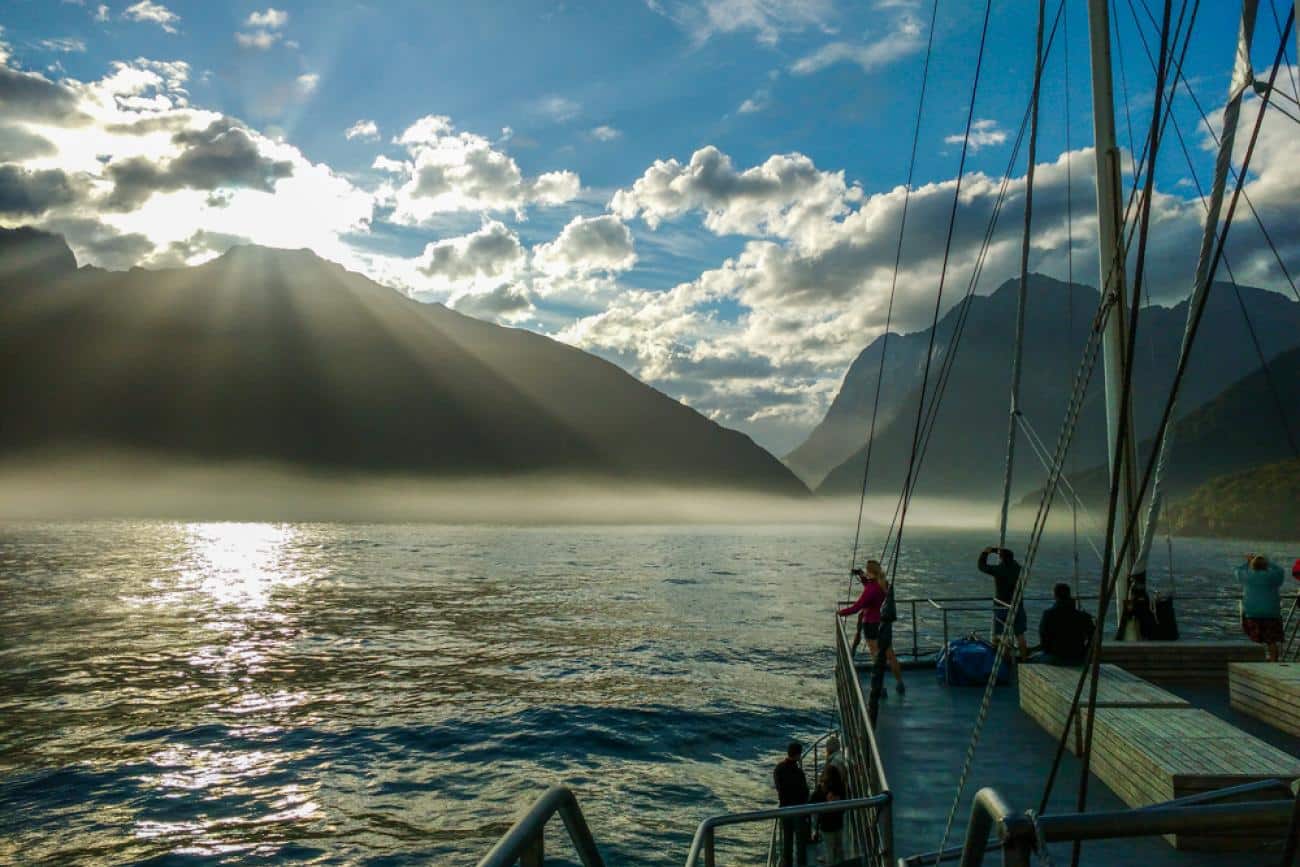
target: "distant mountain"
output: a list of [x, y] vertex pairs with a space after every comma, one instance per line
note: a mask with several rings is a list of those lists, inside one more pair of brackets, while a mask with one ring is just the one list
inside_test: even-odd
[[[1182, 417], [1176, 425], [1163, 489], [1175, 501], [1201, 490], [1212, 479], [1299, 457], [1292, 445], [1300, 446], [1300, 347], [1273, 357], [1268, 363], [1273, 385], [1272, 390], [1263, 368], [1255, 370]], [[1109, 475], [1104, 462], [1074, 475], [1073, 486], [1087, 502], [1104, 503], [1109, 491]], [[1145, 464], [1155, 444], [1149, 438], [1139, 443], [1139, 462]], [[1026, 498], [1036, 503], [1038, 491]]]
[[474, 320], [439, 305], [422, 304], [307, 252], [238, 247], [202, 266], [158, 271], [79, 269], [62, 239], [28, 230], [0, 231], [0, 456], [109, 447], [212, 460], [269, 460], [313, 468], [409, 473], [440, 477], [559, 475], [807, 494], [806, 488], [782, 464], [743, 435], [720, 426], [603, 360], [538, 335]]
[[1213, 478], [1203, 483], [1181, 502], [1169, 507], [1171, 531], [1180, 535], [1237, 537], [1251, 539], [1300, 540], [1300, 459], [1291, 459]]
[[[974, 298], [917, 490], [923, 493], [995, 498], [1000, 492], [1005, 452], [1017, 281], [1009, 281], [990, 296]], [[1076, 285], [1073, 291], [1073, 329], [1070, 325], [1070, 291], [1065, 284], [1040, 275], [1031, 276], [1022, 385], [1022, 411], [1050, 449], [1054, 446], [1072, 383], [1098, 301], [1096, 290]], [[869, 355], [879, 340], [857, 360], [846, 377], [825, 424], [786, 460], [803, 471], [835, 461], [817, 490], [828, 495], [860, 491], [870, 406], [877, 372]], [[1223, 283], [1214, 287], [1184, 388], [1182, 412], [1192, 410], [1259, 366], [1232, 287]], [[927, 332], [891, 338], [888, 355], [901, 357], [881, 392], [882, 411], [872, 455], [871, 485], [875, 490], [898, 491], [904, 478], [913, 432]], [[1186, 303], [1171, 308], [1150, 307], [1141, 311], [1135, 375], [1134, 412], [1139, 436], [1152, 432], [1169, 386], [1181, 342]], [[1241, 286], [1242, 297], [1268, 357], [1300, 344], [1300, 304], [1274, 292]], [[1106, 461], [1103, 376], [1099, 363], [1074, 440], [1072, 466], [1085, 468]], [[1022, 435], [1017, 455], [1015, 491], [1022, 492], [1040, 486], [1046, 474]], [[950, 348], [958, 313], [955, 308], [939, 322], [934, 371]], [[846, 457], [837, 456], [857, 427], [857, 448]]]

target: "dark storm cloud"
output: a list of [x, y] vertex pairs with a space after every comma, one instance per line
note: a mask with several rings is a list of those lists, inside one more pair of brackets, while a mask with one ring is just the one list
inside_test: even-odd
[[49, 80], [38, 74], [23, 72], [0, 64], [0, 115], [10, 120], [28, 120], [68, 126], [85, 124], [90, 119], [78, 108], [78, 97], [72, 90]]
[[160, 165], [140, 156], [108, 164], [107, 171], [115, 186], [103, 205], [109, 210], [128, 211], [138, 208], [155, 193], [185, 189], [208, 190], [236, 187], [272, 192], [275, 181], [290, 176], [293, 171], [292, 162], [274, 160], [263, 155], [246, 129], [231, 120], [222, 118], [201, 131], [187, 130], [176, 133], [171, 140], [184, 148], [179, 155]]
[[56, 152], [54, 145], [45, 138], [20, 127], [10, 126], [0, 126], [0, 160], [5, 162], [26, 160], [34, 157], [49, 156]]
[[528, 292], [513, 284], [501, 285], [487, 293], [472, 293], [461, 296], [450, 305], [459, 312], [478, 318], [492, 319], [532, 307]]
[[15, 216], [38, 216], [53, 208], [75, 202], [78, 197], [77, 184], [61, 170], [28, 171], [13, 165], [0, 165], [0, 214]]
[[47, 221], [43, 226], [46, 230], [61, 234], [78, 255], [78, 261], [92, 261], [110, 269], [127, 269], [137, 264], [155, 249], [154, 243], [141, 233], [121, 233], [93, 218], [85, 217], [71, 217]]

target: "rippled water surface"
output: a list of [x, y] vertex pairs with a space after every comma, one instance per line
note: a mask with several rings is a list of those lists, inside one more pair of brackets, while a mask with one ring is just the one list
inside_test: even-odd
[[[810, 736], [831, 725], [829, 601], [842, 593], [848, 541], [844, 528], [557, 528], [113, 522], [8, 526], [0, 534], [0, 860], [104, 864], [153, 859], [180, 864], [269, 860], [314, 863], [472, 863], [543, 786], [561, 779], [576, 787], [609, 861], [681, 864], [695, 823], [709, 813], [767, 804], [770, 766], [789, 735]], [[900, 575], [900, 594], [988, 592], [972, 561], [981, 537], [930, 532], [914, 535]], [[1178, 558], [1221, 577], [1240, 544], [1180, 542]], [[1040, 573], [1056, 577], [1070, 572], [1068, 542], [1050, 544]], [[1223, 591], [1223, 578], [1186, 577], [1180, 588]]]

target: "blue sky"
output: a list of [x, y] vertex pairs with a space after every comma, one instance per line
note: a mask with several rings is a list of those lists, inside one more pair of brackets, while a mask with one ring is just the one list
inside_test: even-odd
[[[0, 225], [32, 223], [65, 233], [81, 260], [112, 268], [202, 262], [238, 242], [307, 247], [419, 298], [545, 333], [595, 352], [780, 453], [792, 448], [823, 413], [848, 361], [881, 330], [931, 6], [914, 0], [657, 0], [613, 3], [237, 2], [11, 0], [0, 13], [6, 87], [49, 84], [45, 104], [80, 104], [87, 123], [31, 108], [0, 129], [0, 164], [18, 204], [0, 199]], [[922, 327], [938, 281], [937, 263], [960, 150], [983, 4], [940, 0], [929, 92], [921, 125], [914, 224], [905, 254], [897, 326]], [[980, 236], [1030, 89], [1035, 3], [994, 0], [958, 235]], [[1033, 267], [1064, 277], [1066, 92], [1075, 151], [1091, 140], [1085, 3], [1069, 2], [1067, 24], [1046, 75], [1039, 156], [1044, 215]], [[1200, 226], [1190, 172], [1172, 137], [1159, 165], [1156, 210], [1167, 231], [1154, 251], [1157, 301], [1184, 293]], [[1270, 116], [1250, 184], [1260, 211], [1284, 238], [1283, 253], [1299, 271], [1296, 137], [1288, 122]], [[1202, 3], [1184, 71], [1207, 111], [1216, 113], [1226, 90], [1237, 22], [1232, 3]], [[1150, 118], [1153, 79], [1129, 3], [1116, 7], [1127, 108], [1119, 113], [1121, 142], [1141, 141]], [[1078, 280], [1096, 283], [1091, 233], [1091, 153], [1070, 158]], [[980, 291], [989, 292], [1015, 271], [1021, 185], [1015, 186]], [[1248, 224], [1233, 251], [1242, 280], [1282, 290], [1283, 276]], [[1197, 110], [1181, 95], [1175, 112], [1203, 184], [1214, 158]], [[1273, 10], [1263, 5], [1254, 60], [1262, 76], [1278, 42]], [[954, 255], [949, 285], [963, 288], [975, 261], [969, 242]]]

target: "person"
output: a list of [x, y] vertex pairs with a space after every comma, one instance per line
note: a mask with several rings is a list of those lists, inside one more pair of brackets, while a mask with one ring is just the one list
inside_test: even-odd
[[[995, 630], [999, 636], [1006, 637], [1008, 616], [1021, 570], [1020, 564], [1015, 560], [1013, 551], [1005, 548], [987, 547], [982, 550], [977, 563], [978, 571], [993, 577], [995, 582], [995, 595], [994, 618]], [[1029, 654], [1025, 634], [1027, 630], [1027, 618], [1022, 601], [1017, 607], [1012, 618], [1012, 632], [1017, 639], [1020, 661], [1026, 660]], [[998, 564], [988, 563], [989, 554], [998, 554]]]
[[[845, 860], [843, 836], [844, 817], [842, 812], [820, 814], [818, 818], [820, 835], [823, 842], [823, 852], [824, 860], [827, 865], [839, 865]], [[829, 757], [830, 749], [828, 741], [828, 761], [810, 801], [819, 803], [847, 799], [847, 788], [844, 774], [839, 766]]]
[[1086, 659], [1095, 628], [1095, 621], [1089, 614], [1079, 609], [1071, 594], [1071, 587], [1065, 583], [1057, 583], [1054, 588], [1054, 605], [1043, 613], [1039, 626], [1041, 652], [1037, 658], [1044, 663], [1055, 665], [1080, 665]]
[[[809, 798], [809, 789], [800, 761], [802, 754], [802, 746], [797, 740], [788, 744], [786, 757], [776, 765], [773, 775], [779, 806], [784, 807], [806, 804]], [[791, 858], [797, 858], [797, 865], [805, 865], [809, 833], [809, 824], [806, 817], [782, 818], [782, 852], [781, 867], [790, 867], [794, 862]]]
[[847, 767], [841, 747], [841, 743], [838, 735], [833, 733], [828, 736], [826, 744], [827, 762], [828, 765], [835, 765], [844, 779], [847, 780]]
[[1278, 661], [1280, 645], [1284, 637], [1279, 594], [1284, 578], [1280, 567], [1270, 563], [1264, 555], [1247, 554], [1245, 564], [1236, 568], [1235, 577], [1243, 589], [1242, 614], [1242, 629], [1253, 642], [1267, 645], [1268, 661]]
[[[862, 593], [853, 604], [837, 611], [838, 616], [850, 616], [855, 613], [859, 614], [857, 629], [850, 653], [854, 656], [861, 640], [865, 638], [869, 652], [874, 660], [879, 650], [878, 641], [881, 629], [882, 609], [888, 595], [888, 586], [882, 566], [877, 560], [868, 560], [865, 569], [854, 569], [853, 574], [857, 576], [863, 585]], [[906, 689], [902, 676], [901, 666], [891, 646], [885, 649], [886, 659], [895, 677], [897, 690], [900, 695], [905, 694]]]

